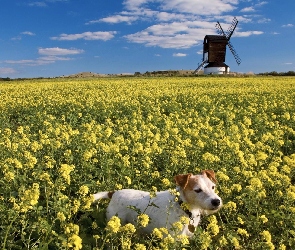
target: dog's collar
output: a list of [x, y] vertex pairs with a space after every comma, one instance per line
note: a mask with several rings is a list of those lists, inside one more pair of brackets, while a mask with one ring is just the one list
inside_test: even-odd
[[178, 203], [182, 210], [188, 215], [190, 220], [188, 226], [188, 230], [192, 233], [194, 233], [195, 229], [194, 222], [194, 218], [192, 213], [189, 209], [182, 205], [184, 204], [183, 199], [182, 201], [179, 197], [178, 199]]
[[182, 201], [179, 197], [178, 199], [178, 203], [184, 212], [189, 216], [190, 220], [193, 220], [193, 215], [189, 209], [183, 207], [182, 204], [184, 203], [183, 200]]

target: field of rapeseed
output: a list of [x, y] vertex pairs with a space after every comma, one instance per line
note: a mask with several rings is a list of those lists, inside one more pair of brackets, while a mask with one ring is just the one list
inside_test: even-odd
[[[38, 80], [0, 83], [0, 249], [133, 249], [295, 249], [295, 78], [254, 78], [124, 78], [85, 80]], [[196, 174], [203, 169], [212, 169], [217, 172], [218, 191], [224, 202], [224, 206], [217, 214], [203, 218], [192, 240], [165, 234], [166, 228], [155, 229], [152, 235], [144, 237], [137, 235], [138, 228], [146, 226], [149, 218], [143, 214], [139, 215], [137, 225], [122, 225], [116, 216], [107, 224], [104, 215], [107, 202], [92, 204], [92, 192], [130, 188], [147, 190], [151, 192], [174, 188], [173, 178], [176, 174], [192, 172]], [[182, 226], [181, 222], [174, 226], [176, 231]]]

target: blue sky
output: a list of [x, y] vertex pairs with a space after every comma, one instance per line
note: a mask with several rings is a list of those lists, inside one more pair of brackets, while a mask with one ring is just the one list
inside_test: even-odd
[[291, 70], [295, 71], [295, 0], [179, 0], [61, 0], [1, 0], [0, 17], [1, 32], [0, 37], [0, 77], [52, 77], [72, 74], [85, 71], [106, 74], [144, 72], [158, 70], [195, 69], [202, 58], [202, 48], [204, 36], [208, 34], [216, 34], [215, 24], [218, 20], [225, 30], [235, 16], [240, 22], [230, 40], [243, 62], [238, 66], [231, 52], [227, 49], [226, 62], [234, 72], [252, 72], [256, 73], [270, 71], [284, 72]]

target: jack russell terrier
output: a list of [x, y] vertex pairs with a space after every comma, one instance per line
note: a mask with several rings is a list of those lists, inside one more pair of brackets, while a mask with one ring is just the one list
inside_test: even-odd
[[[181, 174], [174, 177], [177, 187], [177, 192], [163, 191], [157, 192], [155, 197], [151, 197], [149, 192], [131, 189], [125, 189], [112, 192], [101, 192], [94, 194], [94, 200], [107, 199], [111, 199], [107, 209], [107, 221], [113, 216], [118, 216], [123, 224], [129, 223], [136, 224], [137, 218], [140, 212], [149, 216], [149, 224], [145, 227], [140, 229], [142, 233], [152, 233], [153, 229], [165, 227], [171, 233], [173, 223], [178, 222], [183, 215], [189, 218], [189, 223], [184, 225], [180, 234], [191, 237], [199, 223], [201, 215], [207, 215], [218, 211], [222, 205], [222, 200], [215, 192], [215, 185], [217, 181], [213, 170], [203, 170], [200, 174], [196, 175], [190, 174]], [[174, 196], [176, 192], [179, 196]]]

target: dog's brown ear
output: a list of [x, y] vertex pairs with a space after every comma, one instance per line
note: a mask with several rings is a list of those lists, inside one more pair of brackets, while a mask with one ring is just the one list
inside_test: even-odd
[[190, 177], [192, 174], [190, 173], [188, 174], [181, 174], [174, 177], [175, 181], [177, 186], [179, 186], [183, 189], [185, 189], [188, 183], [188, 181]]
[[212, 170], [204, 170], [203, 169], [202, 174], [207, 176], [212, 182], [217, 183], [217, 181], [215, 177], [215, 172]]

